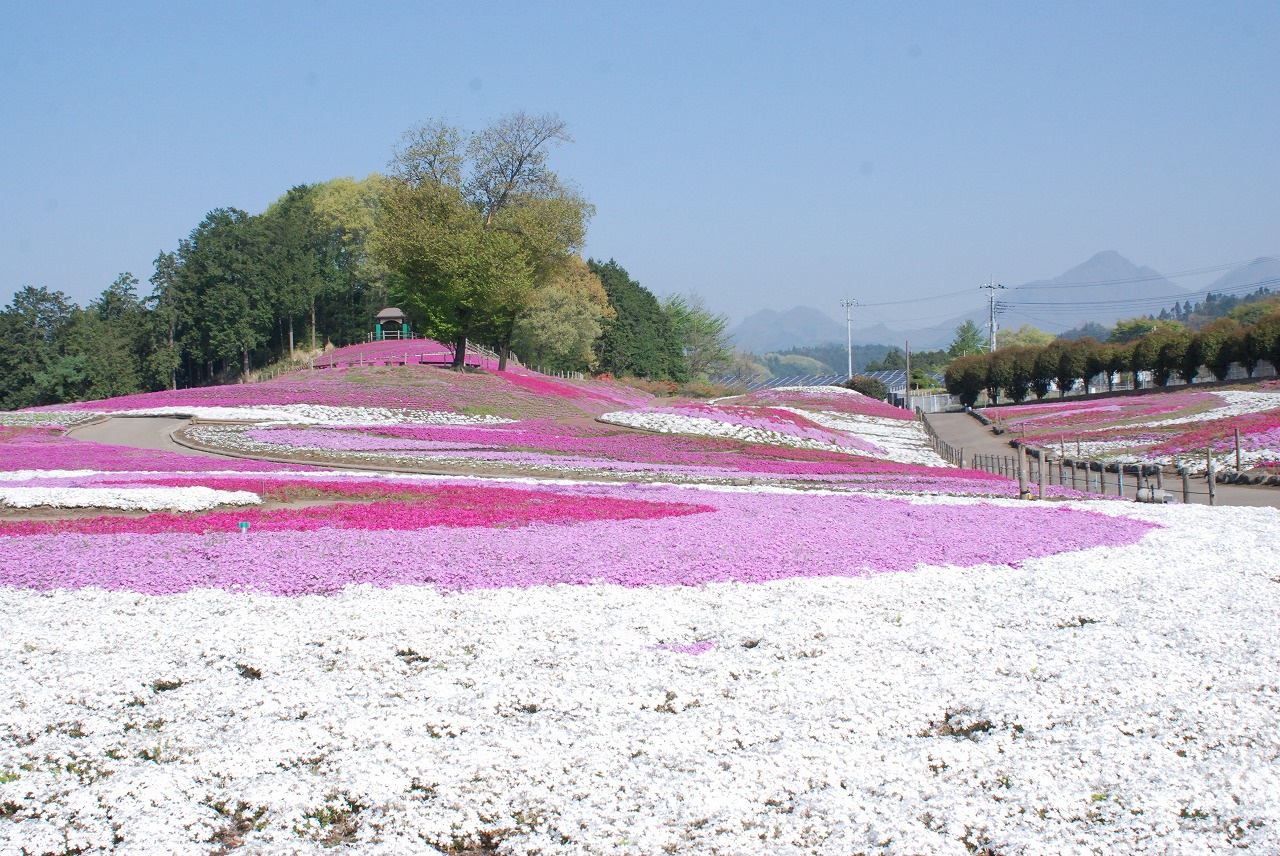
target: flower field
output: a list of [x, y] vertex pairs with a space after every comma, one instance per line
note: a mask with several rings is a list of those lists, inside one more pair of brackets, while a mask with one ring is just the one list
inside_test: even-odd
[[[847, 391], [783, 390], [709, 403], [650, 399], [614, 385], [410, 367], [323, 369], [285, 382], [90, 403], [82, 411], [4, 414], [0, 437], [0, 853], [451, 853], [634, 854], [1211, 852], [1280, 850], [1280, 626], [1280, 513], [1273, 509], [1144, 506], [1113, 500], [1017, 501], [1009, 480], [947, 465], [931, 453], [916, 422]], [[91, 443], [83, 414], [186, 407], [235, 407], [239, 423], [198, 423], [185, 430], [190, 441], [242, 457], [200, 456]]]
[[1242, 466], [1259, 466], [1274, 459], [1280, 447], [1280, 391], [1264, 390], [1224, 390], [1215, 392], [1183, 391], [1075, 402], [1069, 400], [989, 409], [984, 414], [1028, 443], [1056, 448], [1061, 444], [1074, 453], [1077, 443], [1083, 456], [1104, 460], [1139, 461], [1186, 465], [1199, 472], [1206, 468], [1206, 453], [1216, 459], [1219, 467], [1235, 465], [1235, 431], [1240, 432]]

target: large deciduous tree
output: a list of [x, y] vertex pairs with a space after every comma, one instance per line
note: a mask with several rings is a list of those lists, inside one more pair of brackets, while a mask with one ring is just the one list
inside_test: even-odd
[[600, 280], [579, 257], [574, 256], [566, 260], [559, 272], [536, 290], [532, 303], [517, 321], [513, 346], [528, 364], [555, 371], [579, 371], [595, 369], [598, 359], [593, 347], [606, 325], [616, 317]]
[[1197, 336], [1193, 344], [1196, 359], [1213, 373], [1216, 379], [1221, 380], [1226, 378], [1231, 364], [1236, 358], [1231, 346], [1232, 338], [1241, 332], [1241, 325], [1233, 319], [1224, 317], [1215, 320], [1206, 325]]
[[733, 353], [730, 334], [726, 331], [730, 320], [725, 315], [712, 313], [699, 295], [688, 296], [671, 295], [662, 302], [662, 308], [673, 334], [682, 347], [689, 372], [693, 377], [706, 377], [712, 373], [726, 371], [733, 363]]
[[967, 407], [972, 407], [987, 386], [988, 360], [981, 354], [977, 353], [958, 357], [948, 366], [944, 374], [944, 381], [948, 392], [958, 396], [962, 404]]
[[551, 147], [571, 141], [564, 122], [554, 115], [534, 116], [521, 112], [510, 114], [478, 132], [468, 133], [439, 121], [429, 121], [406, 133], [392, 163], [392, 179], [385, 191], [375, 251], [396, 275], [394, 295], [422, 330], [455, 344], [455, 367], [463, 365], [468, 338], [482, 338], [497, 347], [503, 371], [519, 318], [533, 305], [538, 288], [554, 279], [566, 260], [580, 250], [593, 208], [572, 188], [564, 184], [547, 163]]

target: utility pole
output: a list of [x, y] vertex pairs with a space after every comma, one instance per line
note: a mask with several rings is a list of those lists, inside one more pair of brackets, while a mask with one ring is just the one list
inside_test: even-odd
[[989, 291], [989, 351], [995, 351], [997, 347], [996, 299], [996, 290], [1006, 288], [1002, 285], [993, 283], [990, 278], [988, 283], [980, 287]]
[[911, 397], [911, 377], [910, 350], [909, 341], [905, 341], [905, 371], [906, 375], [905, 398], [905, 409], [913, 413]]
[[851, 308], [858, 305], [856, 301], [852, 300], [842, 300], [841, 304], [846, 310], [846, 317], [848, 344], [848, 379], [852, 380], [853, 376], [852, 353], [851, 322]]

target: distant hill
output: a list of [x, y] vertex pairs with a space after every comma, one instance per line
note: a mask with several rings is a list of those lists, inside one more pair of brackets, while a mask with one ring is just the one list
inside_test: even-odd
[[[998, 318], [1001, 330], [1009, 330], [1028, 323], [1050, 333], [1062, 333], [1088, 320], [1111, 326], [1116, 320], [1154, 315], [1194, 296], [1152, 268], [1135, 264], [1115, 251], [1103, 251], [1054, 278], [1036, 280], [999, 291], [996, 298], [1007, 307]], [[759, 354], [833, 343], [845, 343], [845, 326], [822, 311], [811, 307], [796, 307], [787, 311], [763, 310], [745, 318], [732, 332], [738, 347]], [[1264, 257], [1230, 271], [1210, 285], [1196, 290], [1201, 295], [1206, 291], [1231, 294], [1266, 286], [1280, 293], [1280, 259]], [[945, 347], [952, 341], [954, 329], [970, 319], [985, 332], [989, 311], [981, 293], [972, 308], [930, 328], [910, 333], [913, 349]], [[898, 343], [906, 334], [881, 325], [854, 329], [854, 344]]]
[[[846, 325], [816, 308], [801, 306], [781, 312], [770, 309], [761, 310], [749, 316], [730, 331], [738, 348], [757, 354], [786, 351], [793, 348], [832, 343], [845, 343], [847, 336]], [[853, 329], [854, 344], [864, 344], [897, 341], [901, 335], [881, 325]]]
[[[1103, 251], [1055, 278], [1032, 281], [997, 292], [997, 300], [1008, 307], [999, 316], [1000, 329], [1014, 329], [1026, 323], [1050, 333], [1061, 333], [1086, 321], [1111, 325], [1117, 320], [1158, 313], [1161, 308], [1186, 298], [1187, 292], [1150, 267], [1137, 266], [1115, 251]], [[979, 303], [972, 309], [955, 317], [946, 325], [953, 329], [970, 319], [985, 331], [988, 321], [988, 306]]]
[[1110, 325], [1117, 320], [1158, 311], [1161, 305], [1183, 299], [1187, 292], [1150, 267], [1138, 267], [1115, 251], [1103, 251], [1054, 279], [1028, 282], [997, 298], [1017, 306], [1009, 311], [1016, 317], [1022, 316], [1047, 332], [1060, 332], [1086, 320]]
[[1216, 280], [1203, 290], [1219, 293], [1266, 287], [1274, 291], [1280, 291], [1280, 259], [1261, 257], [1247, 265], [1235, 268]]

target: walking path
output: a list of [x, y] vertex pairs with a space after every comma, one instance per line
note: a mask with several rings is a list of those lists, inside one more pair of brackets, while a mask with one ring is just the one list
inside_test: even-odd
[[173, 432], [190, 424], [190, 420], [185, 418], [155, 417], [109, 417], [104, 420], [73, 429], [69, 434], [79, 440], [133, 448], [159, 450], [194, 456], [223, 457], [212, 453], [194, 449], [179, 444], [172, 439]]
[[[954, 447], [963, 448], [966, 464], [976, 454], [1005, 456], [1013, 456], [1017, 454], [1006, 435], [995, 435], [989, 427], [967, 413], [937, 413], [928, 415], [929, 422], [942, 440]], [[1215, 505], [1280, 507], [1280, 488], [1270, 487], [1217, 484], [1215, 488]], [[1192, 503], [1207, 504], [1207, 484], [1203, 477], [1191, 479]], [[1181, 501], [1181, 489], [1177, 479], [1166, 477], [1165, 490], [1174, 496], [1175, 501]]]

